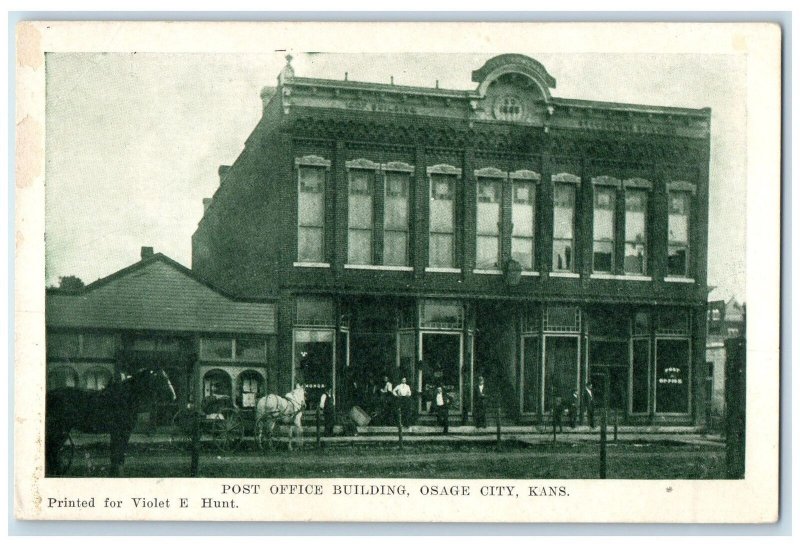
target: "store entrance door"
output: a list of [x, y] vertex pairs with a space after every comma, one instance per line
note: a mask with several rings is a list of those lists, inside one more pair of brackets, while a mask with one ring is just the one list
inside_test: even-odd
[[425, 396], [432, 397], [437, 386], [442, 386], [444, 391], [452, 398], [453, 402], [450, 408], [451, 412], [461, 413], [463, 399], [461, 371], [462, 365], [462, 337], [460, 333], [422, 333], [422, 358], [426, 368], [426, 373], [423, 379], [423, 390]]

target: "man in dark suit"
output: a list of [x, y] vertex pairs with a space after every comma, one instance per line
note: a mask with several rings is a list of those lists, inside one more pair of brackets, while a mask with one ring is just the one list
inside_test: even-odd
[[476, 428], [486, 428], [486, 398], [487, 396], [485, 382], [483, 376], [478, 376], [478, 383], [475, 389], [474, 398], [474, 408], [473, 412]]
[[437, 389], [435, 399], [435, 406], [438, 423], [443, 426], [443, 433], [447, 434], [449, 430], [449, 403], [448, 396], [440, 385]]
[[320, 407], [323, 413], [324, 419], [324, 430], [326, 436], [332, 436], [334, 428], [334, 402], [332, 396], [332, 391], [331, 387], [327, 387], [320, 399]]

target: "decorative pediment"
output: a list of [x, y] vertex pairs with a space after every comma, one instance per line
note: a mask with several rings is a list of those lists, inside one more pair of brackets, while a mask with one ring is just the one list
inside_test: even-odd
[[597, 185], [610, 186], [618, 188], [622, 187], [620, 179], [609, 176], [604, 175], [591, 178], [592, 184]]
[[569, 183], [580, 184], [581, 180], [578, 176], [568, 173], [561, 173], [552, 175], [551, 180], [554, 182], [562, 182]]
[[363, 158], [347, 161], [345, 163], [347, 169], [358, 169], [371, 170], [376, 171], [380, 169], [380, 164]]
[[436, 165], [427, 167], [426, 171], [428, 175], [434, 174], [455, 175], [460, 177], [462, 173], [462, 170], [453, 166], [445, 164], [438, 164]]
[[534, 171], [524, 169], [515, 171], [509, 174], [509, 178], [513, 180], [530, 180], [541, 181], [541, 175]]
[[295, 158], [295, 166], [317, 166], [329, 168], [331, 165], [331, 161], [315, 155], [306, 155], [306, 156]]
[[481, 177], [488, 178], [498, 178], [505, 179], [508, 177], [508, 173], [497, 168], [493, 167], [485, 167], [474, 171], [475, 178]]

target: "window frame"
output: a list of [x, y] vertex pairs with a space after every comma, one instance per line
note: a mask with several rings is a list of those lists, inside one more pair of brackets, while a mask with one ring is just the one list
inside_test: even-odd
[[[666, 279], [672, 279], [689, 280], [693, 278], [693, 245], [692, 236], [695, 224], [694, 213], [696, 205], [695, 203], [696, 189], [695, 185], [685, 181], [672, 181], [667, 184], [666, 192], [667, 196], [667, 234]], [[671, 202], [673, 194], [681, 194], [685, 196], [687, 202], [685, 214], [686, 220], [686, 241], [682, 242], [670, 239], [670, 216]], [[673, 247], [684, 248], [685, 252], [684, 272], [680, 273], [673, 273], [670, 269], [670, 252]]]
[[[650, 258], [651, 247], [650, 243], [652, 229], [651, 224], [652, 205], [653, 201], [652, 196], [653, 183], [646, 179], [635, 177], [623, 180], [623, 215], [622, 219], [623, 225], [622, 231], [623, 237], [622, 274], [629, 277], [649, 276], [650, 272], [651, 262]], [[642, 244], [644, 248], [644, 255], [641, 273], [628, 272], [626, 266], [627, 248], [628, 244], [637, 244], [635, 240], [629, 241], [627, 236], [628, 214], [628, 206], [627, 201], [629, 192], [643, 192], [646, 201], [644, 215], [644, 236]]]
[[[621, 185], [621, 181], [614, 177], [604, 175], [591, 178], [592, 186], [592, 272], [603, 274], [615, 274], [617, 270], [617, 262], [618, 254], [616, 251], [618, 241], [617, 236], [617, 230], [619, 226], [618, 210], [619, 197]], [[596, 217], [598, 209], [597, 202], [598, 188], [606, 191], [611, 190], [612, 201], [610, 209], [611, 213], [611, 238], [598, 239]], [[611, 253], [609, 269], [597, 269], [596, 264], [596, 247], [598, 243], [611, 244]]]
[[[429, 203], [428, 212], [428, 242], [427, 271], [443, 270], [448, 271], [459, 271], [459, 257], [457, 247], [457, 232], [459, 224], [457, 216], [458, 209], [459, 185], [462, 180], [462, 169], [446, 164], [438, 164], [427, 168], [426, 173], [428, 181], [428, 199]], [[451, 230], [447, 232], [433, 230], [430, 220], [434, 193], [434, 178], [438, 175], [445, 176], [452, 180], [453, 185], [451, 205], [452, 209], [452, 217]], [[432, 263], [431, 243], [434, 235], [447, 236], [452, 238], [449, 264], [445, 265]]]
[[[579, 193], [581, 182], [581, 178], [575, 175], [568, 173], [559, 173], [551, 177], [552, 193], [551, 207], [552, 211], [552, 218], [551, 257], [550, 270], [551, 274], [560, 275], [564, 275], [577, 274], [577, 258], [579, 253], [577, 251], [578, 236], [577, 232], [578, 224], [578, 215], [577, 207], [579, 199]], [[562, 185], [566, 187], [572, 186], [573, 190], [572, 215], [572, 235], [571, 239], [561, 238], [556, 238], [556, 221], [555, 214], [556, 204], [555, 200], [556, 190], [557, 185]], [[556, 249], [555, 245], [557, 241], [570, 241], [573, 255], [569, 268], [556, 268]]]
[[[487, 167], [474, 171], [475, 184], [475, 271], [501, 271], [503, 259], [504, 236], [503, 223], [503, 211], [507, 197], [508, 172], [492, 167]], [[496, 233], [481, 233], [479, 220], [481, 197], [479, 190], [481, 183], [495, 184], [500, 193], [496, 196], [497, 212]], [[495, 240], [497, 245], [495, 265], [488, 267], [478, 263], [480, 244], [482, 238]]]
[[[328, 202], [327, 196], [330, 185], [330, 175], [331, 161], [315, 155], [308, 155], [295, 158], [294, 164], [295, 168], [295, 185], [296, 197], [295, 210], [296, 220], [295, 224], [296, 246], [295, 252], [296, 264], [301, 265], [310, 264], [328, 266], [328, 247], [326, 243], [328, 227], [326, 222]], [[322, 207], [321, 222], [319, 226], [301, 224], [300, 212], [301, 198], [301, 169], [319, 169], [323, 170]], [[300, 256], [300, 250], [301, 232], [303, 228], [310, 228], [319, 229], [321, 233], [321, 254], [317, 260], [309, 260]]]

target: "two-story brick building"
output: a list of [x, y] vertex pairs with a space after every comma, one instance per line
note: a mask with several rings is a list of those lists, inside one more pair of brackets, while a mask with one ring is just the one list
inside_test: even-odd
[[477, 376], [485, 376], [489, 390], [502, 395], [506, 414], [525, 420], [542, 420], [559, 398], [566, 399], [593, 383], [596, 402], [607, 398], [628, 423], [700, 424], [703, 415], [710, 110], [597, 102], [553, 97], [556, 80], [533, 58], [512, 54], [493, 57], [471, 75], [477, 88], [467, 91], [297, 77], [289, 63], [279, 75], [275, 93], [263, 93], [263, 115], [234, 164], [220, 169], [220, 184], [193, 237], [192, 269], [196, 274], [240, 297], [277, 299], [277, 338], [272, 391], [283, 392], [298, 378], [313, 388], [333, 383], [340, 406], [363, 402], [385, 374], [394, 382], [406, 376], [424, 404], [433, 386], [442, 385], [455, 396], [454, 411], [470, 412]]

